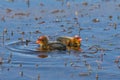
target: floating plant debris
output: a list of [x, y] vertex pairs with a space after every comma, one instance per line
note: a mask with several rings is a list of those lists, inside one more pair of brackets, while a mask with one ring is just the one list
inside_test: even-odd
[[4, 63], [3, 62], [3, 58], [1, 56], [0, 58], [0, 64]]
[[36, 66], [37, 69], [39, 65], [38, 64], [34, 65]]
[[101, 21], [97, 18], [96, 18], [92, 20], [94, 23], [100, 22]]
[[5, 0], [9, 2], [14, 2], [14, 0]]
[[34, 32], [35, 34], [42, 33], [41, 31], [37, 30]]
[[40, 74], [38, 74], [37, 80], [40, 80]]
[[40, 6], [46, 6], [42, 3], [40, 3]]
[[82, 5], [87, 6], [89, 4], [87, 2], [83, 2]]
[[29, 13], [24, 13], [20, 12], [22, 13], [16, 13], [13, 15], [18, 16], [29, 16], [31, 14]]
[[59, 10], [55, 10], [51, 12], [52, 14], [59, 13], [61, 11]]
[[22, 67], [24, 65], [20, 64], [19, 63], [19, 67]]
[[28, 46], [28, 45], [30, 41], [31, 40], [26, 40], [26, 46]]
[[19, 72], [19, 74], [22, 78], [23, 76], [23, 71]]
[[8, 8], [6, 9], [6, 13], [8, 13], [12, 12], [12, 10]]
[[114, 16], [109, 16], [110, 21], [113, 17]]
[[79, 76], [87, 76], [91, 75], [87, 72], [82, 72], [84, 73], [80, 73]]
[[5, 18], [4, 15], [1, 19], [1, 21], [5, 22]]
[[46, 21], [42, 21], [37, 24], [44, 24], [45, 22]]
[[115, 60], [114, 62], [117, 64], [120, 62], [120, 56], [118, 56]]
[[99, 77], [97, 73], [96, 76], [96, 80], [98, 80]]
[[69, 9], [70, 7], [70, 3], [69, 0], [66, 4]]
[[5, 28], [4, 31], [5, 34], [9, 31]]

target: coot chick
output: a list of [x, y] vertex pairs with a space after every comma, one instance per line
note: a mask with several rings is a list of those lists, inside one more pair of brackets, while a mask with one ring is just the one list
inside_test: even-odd
[[80, 48], [82, 39], [80, 36], [75, 35], [74, 37], [68, 37], [66, 36], [58, 37], [57, 40], [58, 41], [62, 43], [68, 47], [71, 48]]
[[47, 36], [41, 36], [37, 39], [36, 43], [40, 45], [40, 50], [44, 51], [57, 50], [66, 50], [66, 45], [63, 44], [63, 43], [56, 41], [49, 41]]

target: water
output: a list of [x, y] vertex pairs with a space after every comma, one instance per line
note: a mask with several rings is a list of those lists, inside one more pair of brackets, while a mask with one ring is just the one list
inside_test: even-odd
[[[120, 43], [119, 38], [120, 40], [120, 17], [119, 12], [120, 14], [119, 0], [62, 0], [64, 1], [54, 0], [50, 1], [46, 0], [30, 0], [27, 2], [29, 0], [5, 0], [0, 2], [0, 62], [4, 62], [0, 64], [0, 80], [38, 80], [97, 80], [96, 74], [98, 76], [98, 80], [120, 80], [120, 69], [119, 65], [120, 65], [119, 61]], [[56, 40], [57, 37], [62, 36], [70, 36], [79, 35], [79, 28], [81, 28], [80, 35], [82, 38], [82, 45], [81, 47], [82, 51], [60, 51], [42, 52], [37, 50], [38, 46], [35, 41], [38, 37], [42, 35], [46, 35], [52, 40]], [[23, 41], [29, 40], [31, 41], [28, 45]], [[75, 15], [76, 10], [78, 13], [78, 15]], [[78, 17], [78, 21], [74, 20]], [[99, 22], [92, 20], [97, 20], [98, 18]], [[85, 4], [87, 1], [87, 5]], [[3, 34], [4, 31], [4, 36]]]

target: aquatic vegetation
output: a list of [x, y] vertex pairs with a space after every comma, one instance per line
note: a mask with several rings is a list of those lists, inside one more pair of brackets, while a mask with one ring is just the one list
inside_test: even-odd
[[93, 19], [92, 21], [96, 23], [101, 21], [97, 18]]
[[23, 77], [23, 71], [22, 71], [18, 73], [21, 75], [19, 76]]
[[120, 60], [120, 56], [116, 56], [118, 57], [114, 60], [114, 64], [115, 62], [117, 66], [120, 70], [120, 65], [119, 64]]
[[0, 58], [0, 64], [4, 63], [3, 62], [3, 58], [1, 56]]
[[8, 13], [12, 12], [12, 10], [8, 8], [6, 9], [6, 13]]

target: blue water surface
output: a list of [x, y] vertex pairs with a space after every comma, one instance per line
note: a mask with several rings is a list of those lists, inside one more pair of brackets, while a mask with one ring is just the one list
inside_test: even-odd
[[[119, 61], [120, 57], [120, 19], [120, 0], [0, 0], [0, 80], [120, 80], [120, 65]], [[67, 51], [59, 51], [41, 52], [36, 48], [40, 47], [35, 42], [39, 36], [43, 35], [47, 35], [51, 41], [53, 40], [55, 41], [57, 37], [62, 36], [69, 36], [80, 35], [82, 39], [81, 48], [82, 51], [73, 51], [75, 50]], [[26, 40], [30, 40], [30, 42], [27, 46], [25, 42]]]

